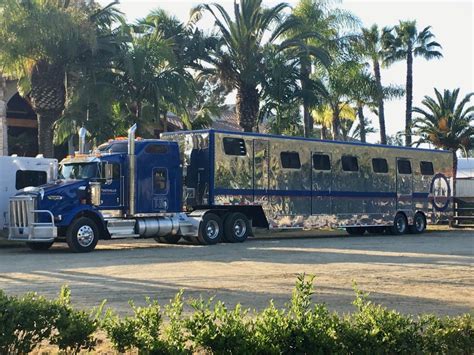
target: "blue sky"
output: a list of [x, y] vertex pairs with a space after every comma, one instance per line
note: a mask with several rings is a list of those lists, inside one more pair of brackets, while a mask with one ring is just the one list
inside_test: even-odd
[[[414, 105], [419, 105], [424, 95], [434, 95], [433, 88], [448, 89], [461, 88], [461, 95], [474, 91], [474, 6], [472, 0], [443, 0], [433, 1], [417, 0], [413, 1], [401, 0], [397, 1], [389, 0], [351, 0], [342, 2], [336, 5], [349, 10], [359, 17], [366, 28], [376, 22], [380, 27], [397, 24], [399, 20], [416, 20], [419, 28], [431, 25], [437, 41], [442, 45], [444, 58], [438, 60], [426, 61], [417, 57], [414, 62]], [[152, 9], [161, 8], [185, 22], [188, 18], [190, 8], [204, 1], [184, 0], [164, 0], [160, 1], [126, 0], [121, 0], [120, 8], [130, 21], [143, 17]], [[404, 128], [405, 103], [403, 99], [395, 100], [386, 103], [387, 134], [393, 134]], [[385, 84], [396, 84], [404, 86], [405, 82], [405, 62], [400, 62], [382, 70], [382, 79]], [[198, 25], [203, 28], [211, 28], [213, 23], [210, 17], [204, 17]], [[216, 1], [231, 10], [232, 0]], [[369, 136], [369, 141], [375, 142], [379, 138], [377, 134]], [[264, 0], [264, 4], [269, 6], [280, 1]], [[291, 6], [295, 5], [298, 0], [286, 0]], [[377, 126], [377, 116], [371, 115], [373, 122]], [[106, 4], [110, 1], [99, 0], [101, 4]]]

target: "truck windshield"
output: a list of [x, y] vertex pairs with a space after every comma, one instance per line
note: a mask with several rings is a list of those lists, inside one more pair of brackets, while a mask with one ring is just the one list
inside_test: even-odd
[[98, 178], [99, 174], [98, 163], [72, 163], [70, 164], [65, 164], [61, 165], [59, 173], [59, 178], [68, 180], [83, 179], [87, 179]]

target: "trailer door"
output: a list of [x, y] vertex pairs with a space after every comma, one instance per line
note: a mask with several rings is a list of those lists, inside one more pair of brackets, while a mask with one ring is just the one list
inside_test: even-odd
[[255, 204], [262, 204], [267, 202], [268, 197], [269, 175], [269, 140], [255, 139], [253, 142], [253, 179], [254, 201]]
[[412, 163], [410, 159], [402, 158], [397, 158], [397, 206], [397, 210], [412, 210], [413, 179], [412, 170]]
[[332, 186], [332, 158], [330, 153], [324, 152], [312, 152], [311, 161], [312, 166], [311, 175], [311, 188], [312, 192], [311, 203], [311, 214], [331, 214], [331, 195], [330, 197]]

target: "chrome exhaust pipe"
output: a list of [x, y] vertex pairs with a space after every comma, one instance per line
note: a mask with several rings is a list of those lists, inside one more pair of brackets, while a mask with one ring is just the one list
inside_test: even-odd
[[79, 130], [79, 154], [85, 154], [86, 137], [87, 131], [84, 127], [81, 127]]
[[131, 216], [135, 215], [136, 207], [135, 203], [136, 195], [136, 172], [135, 141], [135, 134], [137, 127], [136, 122], [128, 131], [128, 148], [129, 170], [129, 215]]

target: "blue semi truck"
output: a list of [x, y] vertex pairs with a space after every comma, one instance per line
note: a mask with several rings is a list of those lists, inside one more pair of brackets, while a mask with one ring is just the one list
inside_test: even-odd
[[58, 180], [41, 186], [24, 189], [10, 199], [9, 240], [25, 241], [32, 250], [46, 250], [55, 242], [65, 241], [73, 252], [88, 252], [94, 249], [99, 239], [132, 238], [154, 238], [159, 242], [176, 243], [182, 238], [194, 243], [213, 244], [223, 241], [231, 243], [242, 242], [252, 235], [253, 227], [284, 229], [333, 227], [346, 229], [349, 234], [389, 232], [395, 234], [424, 232], [427, 224], [448, 220], [452, 213], [452, 154], [444, 151], [298, 138], [239, 132], [230, 132], [209, 130], [165, 133], [158, 139], [135, 139], [136, 125], [129, 129], [128, 138], [111, 140], [91, 152], [85, 153], [85, 131], [80, 132], [79, 152], [61, 161]]

